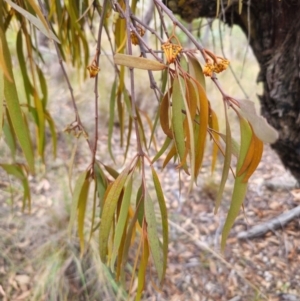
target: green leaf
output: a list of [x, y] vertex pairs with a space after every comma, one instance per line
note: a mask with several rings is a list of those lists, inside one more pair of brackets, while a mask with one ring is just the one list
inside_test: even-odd
[[68, 227], [69, 236], [70, 235], [76, 218], [77, 210], [80, 199], [81, 193], [85, 183], [87, 177], [88, 171], [85, 171], [81, 173], [77, 180], [75, 184], [75, 188], [73, 194], [71, 206], [70, 215], [70, 219]]
[[27, 70], [26, 62], [23, 51], [23, 44], [22, 35], [22, 31], [21, 29], [18, 31], [16, 43], [17, 50], [18, 48], [17, 55], [18, 59], [20, 68], [21, 70], [23, 82], [24, 84], [25, 92], [27, 100], [27, 104], [30, 105], [30, 95], [34, 95], [33, 94], [34, 89], [30, 81]]
[[157, 224], [155, 215], [154, 206], [153, 202], [148, 192], [146, 193], [145, 204], [145, 216], [147, 224], [147, 233], [151, 254], [153, 259], [154, 265], [157, 271], [160, 283], [163, 279], [164, 273], [164, 265], [163, 260], [161, 254], [161, 249], [158, 237], [157, 228]]
[[[239, 212], [244, 200], [247, 190], [247, 183], [243, 182], [244, 175], [236, 176], [230, 207], [227, 216], [222, 233], [221, 249], [224, 250], [226, 243], [227, 238], [237, 216], [238, 216]], [[240, 116], [240, 124], [241, 142], [240, 151], [237, 164], [236, 173], [242, 166], [248, 151], [251, 142], [252, 136], [252, 131], [250, 126], [247, 120]]]
[[52, 137], [52, 141], [53, 157], [56, 158], [57, 146], [57, 135], [55, 125], [55, 123], [49, 112], [46, 109], [45, 113], [45, 117], [49, 125], [50, 132]]
[[137, 301], [141, 300], [142, 294], [144, 290], [145, 286], [145, 279], [147, 266], [149, 258], [149, 245], [147, 239], [144, 239], [143, 248], [141, 259], [139, 266], [138, 277], [138, 284], [136, 296], [135, 301]]
[[221, 182], [220, 183], [219, 188], [216, 199], [215, 210], [214, 209], [215, 214], [216, 214], [221, 203], [222, 198], [225, 186], [228, 176], [231, 162], [232, 150], [232, 142], [230, 124], [229, 125], [228, 114], [226, 104], [224, 104], [225, 111], [226, 129], [226, 145], [224, 162], [223, 167]]
[[11, 58], [5, 35], [0, 27], [0, 39], [2, 43], [4, 57], [7, 64], [10, 76], [13, 80], [11, 83], [5, 76], [4, 79], [4, 94], [6, 101], [7, 108], [11, 119], [14, 130], [24, 154], [31, 172], [34, 173], [35, 168], [34, 165], [34, 156], [28, 128], [26, 123], [24, 121], [20, 107], [17, 91], [14, 80], [13, 72]]
[[198, 60], [195, 56], [195, 55], [191, 53], [187, 53], [189, 68], [189, 73], [194, 79], [200, 83], [204, 90], [206, 90], [206, 86], [205, 79], [202, 68]]
[[116, 208], [121, 192], [128, 177], [129, 166], [123, 170], [123, 171], [117, 178], [112, 185], [105, 199], [103, 209], [101, 216], [101, 221], [99, 231], [99, 239], [100, 257], [103, 263], [106, 263], [106, 259], [108, 240]]
[[125, 188], [120, 211], [119, 216], [116, 227], [113, 245], [113, 249], [111, 257], [110, 267], [113, 272], [116, 258], [118, 254], [118, 252], [123, 234], [125, 230], [126, 220], [127, 220], [130, 203], [132, 191], [132, 174], [128, 179]]
[[168, 228], [168, 216], [166, 204], [164, 196], [158, 176], [154, 168], [152, 167], [151, 166], [153, 180], [156, 193], [159, 206], [160, 210], [162, 225], [162, 229], [163, 241], [162, 245], [163, 257], [163, 268], [162, 281], [164, 278], [167, 266], [168, 246], [169, 239]]
[[113, 82], [110, 98], [110, 107], [109, 112], [108, 131], [108, 150], [111, 157], [114, 162], [115, 162], [112, 150], [112, 138], [114, 122], [115, 110], [115, 106], [116, 98], [115, 100], [116, 94], [116, 89], [117, 81], [115, 78], [114, 84]]
[[172, 141], [173, 140], [168, 137], [167, 136], [161, 148], [156, 154], [152, 160], [151, 162], [153, 163], [159, 159], [165, 152], [169, 146]]
[[101, 213], [102, 211], [105, 192], [108, 186], [108, 182], [106, 177], [104, 173], [98, 164], [99, 163], [95, 163], [94, 167], [94, 171], [96, 180], [96, 187], [98, 195], [100, 202], [99, 204], [100, 208]]
[[3, 131], [5, 139], [5, 141], [8, 146], [10, 150], [11, 156], [13, 160], [14, 161], [15, 161], [16, 151], [16, 142], [15, 135], [11, 126], [9, 122], [5, 120], [4, 123], [3, 127]]
[[38, 18], [33, 15], [21, 7], [9, 0], [3, 0], [5, 1], [13, 8], [17, 11], [27, 19], [35, 26], [46, 36], [50, 39], [52, 39], [58, 43], [60, 43], [60, 42], [55, 35], [49, 28], [50, 27], [45, 27], [44, 23]]
[[[238, 142], [232, 137], [231, 142], [231, 147], [232, 155], [234, 155], [236, 157], [240, 156], [239, 155], [240, 150], [240, 146]], [[222, 133], [218, 133], [218, 134], [222, 139], [226, 144], [226, 135]]]
[[3, 107], [4, 109], [3, 103], [5, 98], [4, 93], [4, 75], [1, 68], [0, 69], [0, 137], [2, 136], [3, 120], [4, 114], [4, 112]]
[[269, 125], [264, 117], [257, 115], [254, 104], [252, 101], [246, 100], [242, 100], [244, 101], [240, 101], [240, 107], [241, 111], [244, 116], [251, 124], [254, 132], [258, 138], [262, 141], [266, 143], [273, 143], [279, 138], [278, 133], [273, 127]]
[[247, 190], [247, 183], [243, 183], [243, 177], [245, 176], [241, 175], [243, 176], [236, 177], [233, 190], [232, 199], [228, 213], [226, 219], [222, 233], [221, 248], [223, 250], [225, 249], [226, 243], [227, 238], [237, 216], [238, 216], [239, 212], [244, 200]]
[[80, 245], [80, 250], [81, 256], [83, 255], [84, 251], [84, 223], [86, 208], [90, 183], [90, 181], [89, 179], [85, 179], [84, 183], [83, 183], [81, 191], [79, 196], [78, 203], [78, 216], [77, 214], [78, 220], [78, 234]]
[[183, 103], [183, 97], [180, 86], [179, 79], [180, 78], [176, 77], [175, 76], [173, 84], [172, 103], [172, 128], [174, 135], [176, 148], [180, 159], [180, 162], [183, 162], [185, 154], [185, 139], [183, 123], [183, 119], [182, 108], [184, 104]]
[[142, 184], [139, 187], [136, 197], [136, 205], [137, 217], [139, 225], [142, 227], [143, 223], [144, 215], [144, 208], [145, 198], [142, 192], [143, 191]]
[[169, 67], [157, 61], [141, 57], [135, 57], [131, 55], [121, 54], [122, 53], [118, 53], [114, 55], [114, 63], [117, 65], [121, 65], [126, 66], [130, 68], [134, 68], [146, 70], [156, 71], [160, 71], [165, 69]]

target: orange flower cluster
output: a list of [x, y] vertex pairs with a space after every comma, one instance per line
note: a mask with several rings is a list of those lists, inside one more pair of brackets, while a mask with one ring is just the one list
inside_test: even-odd
[[[139, 44], [139, 40], [138, 37], [134, 31], [131, 31], [130, 35], [131, 41], [133, 45], [137, 45]], [[142, 27], [138, 26], [137, 27], [137, 31], [140, 36], [143, 37], [145, 33], [145, 31]]]
[[89, 72], [90, 78], [92, 78], [97, 77], [95, 76], [99, 73], [100, 69], [96, 64], [96, 63], [94, 60], [91, 64], [91, 65], [88, 66], [87, 69]]
[[174, 63], [178, 55], [182, 50], [183, 48], [182, 49], [181, 45], [175, 44], [173, 44], [168, 41], [161, 46], [163, 50], [167, 60], [168, 64]]
[[222, 72], [222, 71], [226, 70], [230, 62], [228, 60], [221, 57], [216, 57], [215, 61], [213, 62], [209, 60], [207, 62], [203, 70], [204, 75], [207, 76], [211, 77], [213, 73], [213, 72], [218, 73]]

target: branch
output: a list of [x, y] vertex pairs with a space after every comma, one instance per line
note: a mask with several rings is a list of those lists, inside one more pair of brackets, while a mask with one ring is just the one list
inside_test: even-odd
[[255, 226], [251, 229], [248, 231], [244, 231], [238, 234], [237, 237], [239, 239], [248, 239], [257, 237], [261, 237], [269, 231], [273, 231], [284, 226], [295, 218], [298, 217], [300, 218], [300, 206], [298, 206], [293, 209], [278, 216], [262, 224]]

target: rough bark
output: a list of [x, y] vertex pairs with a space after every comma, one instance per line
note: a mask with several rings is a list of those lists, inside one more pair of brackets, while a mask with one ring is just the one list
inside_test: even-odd
[[[227, 1], [221, 0], [223, 4], [221, 19], [230, 25], [236, 24], [240, 26], [247, 36], [250, 35], [250, 44], [257, 59], [260, 66], [260, 72], [257, 79], [259, 82], [263, 82], [263, 94], [259, 96], [261, 107], [261, 112], [272, 126], [278, 130], [279, 134], [279, 138], [272, 146], [279, 156], [285, 167], [289, 169], [300, 184], [300, 0], [258, 0], [244, 1], [242, 15], [237, 14], [237, 1], [232, 0], [230, 5], [227, 7]], [[217, 0], [170, 0], [167, 5], [175, 12], [188, 21], [198, 17], [215, 17]], [[248, 24], [248, 12], [250, 12], [250, 24]]]

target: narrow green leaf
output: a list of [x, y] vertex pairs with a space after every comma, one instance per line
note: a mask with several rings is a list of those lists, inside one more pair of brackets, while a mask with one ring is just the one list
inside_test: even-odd
[[23, 82], [24, 84], [25, 92], [27, 100], [27, 104], [30, 105], [30, 95], [34, 95], [33, 94], [34, 89], [30, 81], [29, 76], [27, 70], [26, 61], [24, 56], [23, 47], [23, 42], [22, 37], [23, 39], [23, 33], [21, 29], [18, 31], [16, 43], [17, 50], [18, 48], [17, 55], [18, 59], [20, 68], [21, 70]]
[[125, 230], [126, 221], [128, 216], [128, 212], [130, 204], [131, 197], [132, 191], [132, 185], [133, 183], [132, 178], [132, 174], [128, 179], [125, 188], [123, 197], [120, 211], [119, 216], [116, 227], [111, 258], [110, 267], [113, 272], [116, 258], [118, 254], [118, 252], [123, 234]]
[[168, 137], [167, 136], [161, 148], [156, 154], [152, 160], [151, 162], [153, 163], [159, 159], [165, 152], [169, 146], [172, 141], [173, 140]]
[[141, 183], [137, 192], [136, 199], [136, 209], [138, 222], [141, 227], [142, 227], [144, 218], [144, 208], [145, 198], [143, 194], [142, 193], [142, 185]]
[[4, 75], [0, 67], [0, 139], [2, 135], [2, 131], [4, 123], [3, 121], [4, 117], [4, 112], [3, 107], [4, 109], [3, 103], [5, 98], [4, 93]]
[[68, 227], [68, 232], [70, 236], [76, 218], [77, 210], [80, 198], [81, 192], [85, 182], [87, 175], [87, 173], [89, 172], [85, 171], [81, 173], [77, 180], [75, 184], [75, 188], [73, 194], [71, 206], [70, 215], [70, 219]]
[[147, 234], [151, 253], [155, 267], [157, 271], [160, 283], [163, 279], [164, 271], [164, 265], [163, 260], [161, 254], [161, 249], [158, 237], [157, 228], [157, 224], [155, 215], [154, 206], [153, 202], [148, 192], [146, 193], [145, 206], [145, 214], [147, 225]]
[[15, 135], [12, 128], [11, 127], [8, 121], [4, 121], [3, 132], [6, 144], [7, 144], [10, 150], [11, 158], [12, 156], [13, 161], [15, 161], [16, 151], [16, 142]]
[[47, 83], [44, 75], [42, 70], [40, 69], [38, 65], [36, 65], [36, 68], [39, 79], [39, 86], [43, 95], [43, 99], [42, 97], [41, 101], [43, 105], [43, 109], [46, 110], [47, 103], [48, 97], [48, 92]]
[[50, 133], [51, 133], [52, 141], [53, 157], [56, 158], [57, 144], [57, 135], [55, 125], [55, 123], [53, 119], [48, 111], [45, 111], [45, 117], [49, 125]]
[[158, 176], [154, 168], [152, 167], [151, 166], [153, 180], [156, 193], [159, 206], [160, 210], [162, 225], [162, 231], [163, 241], [162, 245], [163, 257], [163, 266], [162, 281], [163, 281], [166, 271], [167, 266], [168, 248], [169, 237], [168, 230], [168, 216], [166, 204], [164, 196]]
[[100, 211], [102, 212], [105, 192], [108, 186], [108, 182], [106, 177], [104, 173], [97, 162], [94, 166], [94, 170], [96, 181], [96, 187], [99, 199], [100, 203], [99, 201]]
[[198, 96], [197, 99], [199, 114], [199, 129], [198, 134], [196, 137], [196, 141], [195, 145], [196, 149], [195, 170], [195, 178], [197, 177], [199, 172], [202, 165], [204, 154], [206, 140], [208, 123], [209, 119], [209, 102], [205, 91], [201, 84], [197, 81], [195, 81], [191, 78], [194, 83], [196, 87], [196, 91]]
[[[231, 142], [231, 147], [232, 155], [234, 155], [236, 157], [240, 156], [239, 155], [240, 150], [240, 146], [238, 142], [232, 137]], [[226, 144], [226, 135], [222, 133], [218, 133], [218, 134], [222, 139]]]
[[114, 84], [113, 82], [110, 98], [110, 107], [109, 112], [108, 131], [108, 150], [111, 157], [115, 163], [114, 158], [112, 150], [112, 138], [114, 122], [115, 113], [116, 91], [117, 81], [115, 78]]
[[[247, 183], [243, 182], [244, 175], [236, 176], [234, 186], [231, 203], [224, 226], [222, 233], [221, 249], [224, 250], [226, 243], [227, 238], [237, 216], [238, 216], [239, 212], [244, 200], [247, 190]], [[240, 151], [237, 164], [236, 173], [242, 166], [248, 151], [251, 142], [252, 136], [252, 131], [250, 126], [247, 120], [242, 117], [239, 117], [240, 121], [240, 128], [241, 142]]]
[[181, 93], [180, 85], [178, 76], [177, 78], [176, 76], [174, 79], [173, 85], [172, 102], [172, 128], [174, 135], [176, 148], [180, 159], [180, 162], [183, 162], [185, 154], [185, 139], [183, 123], [183, 119], [182, 108], [184, 104], [183, 103], [183, 96]]
[[226, 219], [222, 233], [221, 248], [223, 250], [225, 249], [226, 243], [227, 238], [237, 216], [238, 216], [239, 212], [244, 200], [247, 190], [247, 183], [243, 183], [243, 177], [245, 176], [241, 175], [243, 176], [236, 177], [233, 190], [232, 199], [228, 213]]
[[10, 53], [6, 39], [1, 27], [0, 30], [0, 39], [2, 43], [4, 57], [7, 64], [10, 77], [14, 80], [11, 83], [5, 76], [4, 79], [4, 94], [8, 110], [14, 129], [14, 130], [24, 154], [31, 172], [34, 173], [34, 156], [28, 128], [26, 123], [24, 121], [20, 107], [16, 86], [15, 87], [14, 77], [12, 71], [13, 70], [12, 65]]
[[105, 170], [115, 179], [119, 176], [119, 172], [118, 172], [114, 169], [111, 167], [107, 165], [104, 165]]
[[4, 55], [2, 49], [2, 42], [0, 39], [0, 74], [3, 74], [8, 80], [12, 82], [13, 81], [8, 70], [4, 57]]
[[78, 203], [78, 216], [77, 214], [78, 220], [78, 234], [80, 245], [80, 252], [81, 256], [83, 255], [84, 251], [84, 223], [86, 208], [90, 183], [90, 181], [89, 179], [85, 179], [84, 183], [83, 183], [81, 191], [79, 196]]
[[138, 277], [138, 284], [136, 296], [135, 301], [137, 301], [141, 300], [143, 291], [144, 291], [145, 285], [145, 281], [146, 271], [148, 263], [149, 257], [149, 245], [147, 239], [144, 239], [143, 248], [140, 265], [139, 264]]
[[5, 1], [12, 7], [27, 19], [35, 26], [46, 36], [50, 39], [52, 39], [58, 43], [60, 43], [60, 42], [55, 35], [49, 28], [49, 27], [46, 28], [42, 21], [38, 18], [33, 15], [16, 4], [9, 0], [3, 0]]
[[205, 91], [206, 89], [205, 76], [204, 76], [202, 68], [198, 60], [195, 55], [191, 53], [187, 53], [188, 60], [189, 66], [189, 73], [195, 80], [199, 82], [204, 89]]
[[197, 105], [197, 101], [194, 100], [195, 94], [190, 88], [193, 88], [193, 84], [187, 79], [186, 78], [183, 82], [179, 79], [179, 83], [181, 94], [182, 96], [186, 114], [188, 129], [187, 131], [186, 129], [186, 148], [189, 150], [190, 158], [191, 178], [189, 187], [189, 191], [190, 191], [194, 182], [195, 178], [195, 144], [194, 131], [194, 127], [193, 123], [196, 112]]
[[117, 178], [112, 185], [109, 192], [106, 197], [104, 204], [103, 209], [101, 216], [101, 221], [99, 231], [99, 240], [100, 256], [103, 263], [106, 263], [106, 259], [107, 249], [109, 234], [111, 230], [111, 226], [113, 221], [113, 217], [115, 213], [116, 208], [121, 192], [128, 177], [129, 166], [123, 170], [123, 171]]
[[222, 198], [225, 186], [228, 176], [231, 162], [232, 150], [232, 142], [230, 124], [229, 125], [228, 114], [226, 104], [224, 104], [225, 111], [226, 129], [226, 142], [225, 155], [223, 167], [221, 182], [220, 183], [219, 188], [216, 199], [215, 210], [214, 209], [215, 214], [216, 214], [221, 203]]

